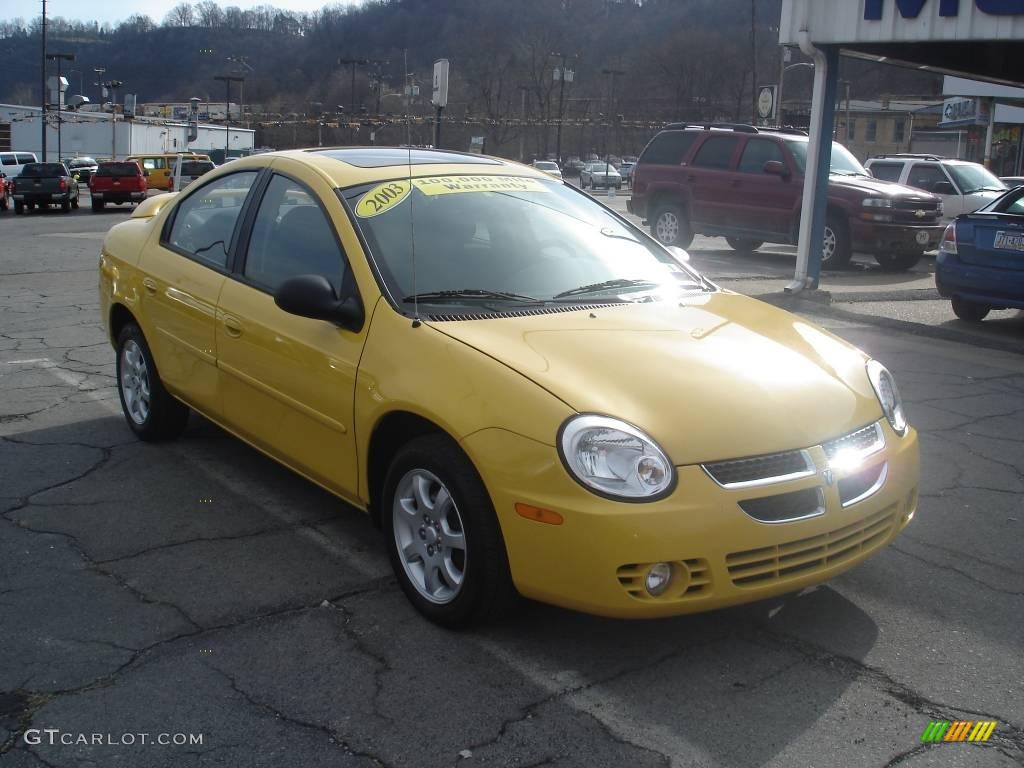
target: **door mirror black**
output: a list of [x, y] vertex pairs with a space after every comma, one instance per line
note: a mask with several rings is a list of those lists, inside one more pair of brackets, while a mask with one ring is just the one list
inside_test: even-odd
[[776, 160], [769, 160], [764, 164], [763, 171], [766, 174], [779, 176], [784, 178], [790, 176], [787, 169], [783, 162]]
[[932, 193], [940, 195], [949, 195], [956, 194], [955, 188], [951, 182], [947, 181], [937, 181], [932, 186]]
[[295, 315], [334, 322], [350, 330], [357, 331], [363, 326], [364, 312], [360, 301], [356, 298], [338, 300], [329, 281], [322, 275], [305, 274], [292, 277], [281, 284], [274, 293], [275, 304], [284, 311]]

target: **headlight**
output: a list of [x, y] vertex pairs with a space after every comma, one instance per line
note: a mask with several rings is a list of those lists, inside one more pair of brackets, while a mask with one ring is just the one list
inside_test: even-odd
[[895, 432], [900, 435], [905, 435], [908, 426], [903, 407], [902, 400], [893, 376], [882, 364], [875, 360], [869, 360], [866, 367], [867, 373], [870, 381], [887, 419]]
[[559, 431], [558, 444], [562, 460], [573, 477], [584, 486], [598, 494], [618, 499], [641, 501], [659, 498], [668, 493], [675, 483], [675, 470], [667, 456], [653, 440], [635, 427], [618, 419], [590, 414], [583, 414], [568, 419]]
[[870, 197], [863, 200], [862, 205], [864, 207], [870, 208], [874, 207], [881, 208], [893, 208], [893, 201], [888, 198], [872, 198]]

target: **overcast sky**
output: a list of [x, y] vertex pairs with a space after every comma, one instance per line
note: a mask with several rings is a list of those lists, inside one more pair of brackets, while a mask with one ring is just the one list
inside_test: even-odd
[[[143, 2], [136, 0], [93, 0], [86, 2], [79, 0], [47, 0], [47, 17], [60, 16], [70, 19], [93, 20], [116, 23], [132, 15], [139, 14], [148, 15], [157, 22], [161, 22], [170, 9], [181, 0], [147, 0]], [[216, 0], [221, 7], [236, 6], [246, 8], [265, 4], [284, 9], [296, 11], [311, 11], [332, 3], [349, 4], [357, 0], [350, 0], [278, 0], [267, 2], [263, 0]], [[1, 0], [0, 5], [0, 19], [21, 18], [28, 20], [41, 14], [41, 0]]]

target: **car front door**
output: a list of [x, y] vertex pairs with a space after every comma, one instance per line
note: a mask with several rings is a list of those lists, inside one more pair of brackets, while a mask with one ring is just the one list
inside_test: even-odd
[[353, 413], [354, 390], [358, 363], [364, 342], [366, 324], [358, 331], [347, 330], [334, 323], [289, 314], [276, 306], [273, 293], [286, 279], [305, 273], [326, 276], [337, 295], [359, 295], [335, 223], [351, 227], [335, 192], [317, 176], [297, 164], [279, 160], [256, 209], [247, 243], [233, 276], [224, 284], [217, 312], [218, 365], [221, 370], [221, 412], [227, 424], [262, 449], [326, 487], [355, 501], [357, 492], [357, 468]]
[[[797, 199], [802, 192], [802, 185], [793, 181], [793, 171], [778, 141], [770, 138], [750, 138], [744, 146], [737, 169], [735, 188], [736, 192], [731, 204], [733, 221], [725, 224], [756, 233], [758, 238], [770, 239], [774, 237], [785, 240], [789, 238], [792, 215], [797, 205]], [[782, 173], [768, 173], [765, 168], [768, 162], [781, 163]]]
[[143, 249], [139, 264], [142, 280], [140, 316], [162, 380], [173, 391], [201, 411], [215, 412], [217, 403], [217, 382], [215, 328], [216, 304], [227, 273], [242, 209], [259, 172], [252, 170], [223, 176], [198, 189], [178, 204], [165, 225], [158, 242]]
[[739, 139], [736, 135], [711, 135], [698, 147], [689, 167], [684, 169], [690, 191], [692, 224], [697, 231], [717, 232], [722, 226], [735, 225], [735, 191], [733, 184], [737, 177], [732, 170]]

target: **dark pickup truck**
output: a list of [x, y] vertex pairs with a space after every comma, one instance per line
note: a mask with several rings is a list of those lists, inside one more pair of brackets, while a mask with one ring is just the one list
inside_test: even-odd
[[37, 206], [42, 210], [52, 204], [60, 204], [64, 211], [68, 212], [73, 208], [78, 208], [79, 200], [79, 190], [77, 180], [72, 177], [63, 163], [31, 163], [24, 166], [20, 175], [14, 179], [12, 195], [16, 214], [23, 214], [26, 209], [30, 210]]
[[147, 182], [139, 165], [133, 161], [110, 161], [100, 163], [88, 183], [90, 189], [92, 210], [95, 212], [103, 210], [105, 204], [139, 203], [147, 197]]

